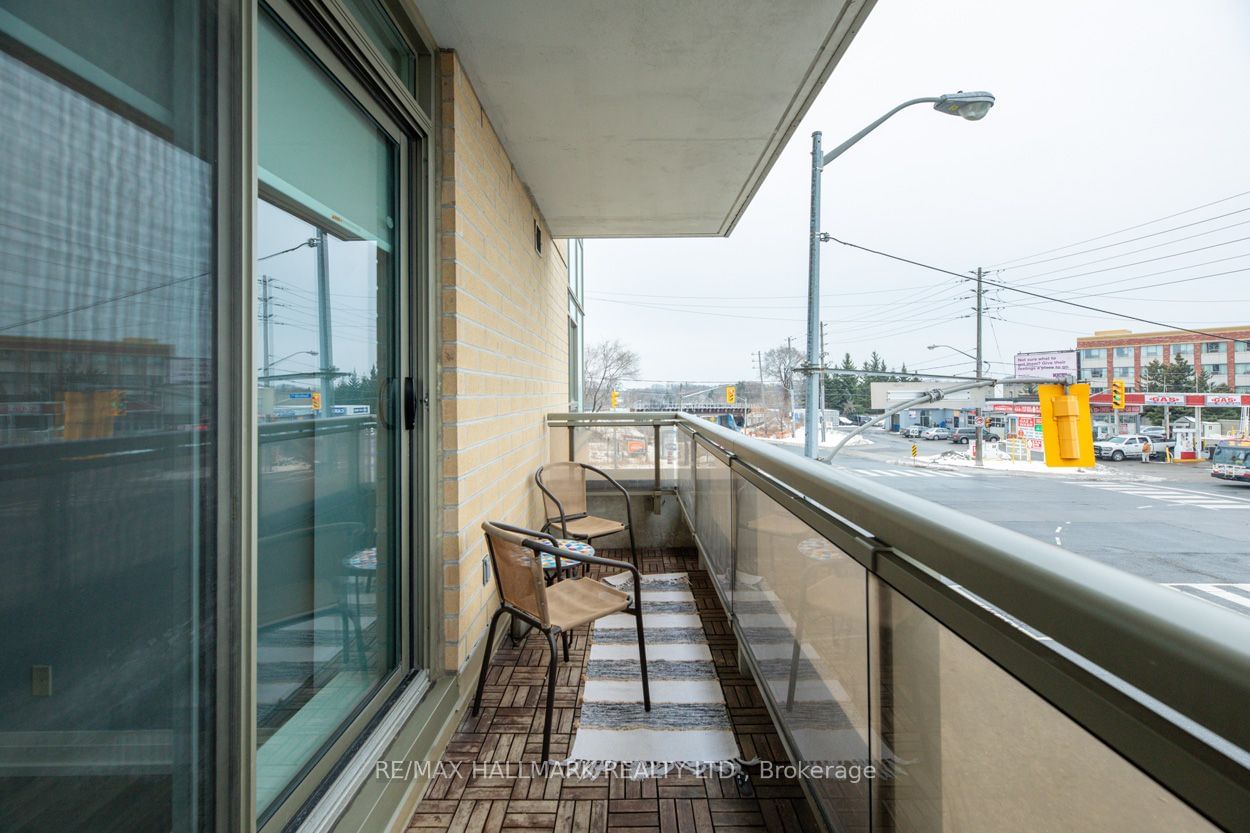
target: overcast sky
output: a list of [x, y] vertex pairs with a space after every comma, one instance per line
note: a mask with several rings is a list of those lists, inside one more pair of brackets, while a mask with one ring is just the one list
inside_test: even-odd
[[[642, 379], [729, 381], [755, 377], [750, 355], [792, 339], [804, 350], [810, 133], [822, 129], [827, 150], [903, 100], [957, 90], [989, 89], [999, 102], [983, 122], [967, 122], [918, 105], [899, 114], [825, 169], [822, 228], [844, 239], [957, 271], [999, 264], [1250, 191], [1250, 1], [1232, 0], [1013, 3], [995, 0], [880, 0], [730, 238], [586, 241], [587, 343], [618, 337], [641, 355]], [[1155, 224], [1046, 255], [1050, 259], [1238, 211], [1224, 218], [1051, 262], [1009, 269], [989, 276], [1010, 284], [1046, 279], [1035, 291], [1071, 296], [1118, 292], [1080, 300], [1091, 305], [1191, 328], [1250, 323], [1250, 198], [1249, 194]], [[974, 350], [971, 292], [953, 278], [826, 242], [822, 247], [822, 316], [828, 323], [828, 350], [836, 361], [848, 350], [859, 363], [875, 348], [890, 364], [966, 373], [973, 364], [947, 349], [926, 350], [934, 342]], [[1098, 329], [1155, 327], [999, 291], [989, 295], [986, 358], [1009, 363], [1017, 351], [1073, 348], [1075, 337]], [[1249, 271], [1152, 288], [1145, 285], [1240, 269]], [[1214, 247], [1138, 265], [1133, 263], [1202, 247]]]

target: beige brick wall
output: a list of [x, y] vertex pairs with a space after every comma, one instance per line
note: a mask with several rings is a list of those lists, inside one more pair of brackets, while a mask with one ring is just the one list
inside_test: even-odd
[[[545, 459], [544, 414], [567, 409], [567, 275], [564, 243], [551, 241], [538, 208], [512, 165], [454, 52], [440, 52], [441, 97], [439, 218], [438, 231], [440, 282], [440, 401], [442, 424], [442, 555], [444, 591], [444, 665], [449, 672], [460, 669], [484, 632], [497, 603], [493, 583], [482, 585], [482, 559], [487, 553], [479, 526], [486, 518], [530, 525], [540, 521], [541, 511], [531, 474]], [[538, 255], [534, 245], [534, 221], [542, 227], [543, 253]]]

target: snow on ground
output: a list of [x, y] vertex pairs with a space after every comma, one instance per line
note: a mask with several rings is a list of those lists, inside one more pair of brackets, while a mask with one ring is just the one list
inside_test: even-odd
[[[1055, 475], [1084, 478], [1097, 478], [1104, 477], [1125, 480], [1150, 481], [1160, 481], [1165, 478], [1151, 475], [1144, 471], [1136, 471], [1124, 465], [1113, 467], [1096, 464], [1093, 468], [1075, 467], [1048, 467], [1041, 461], [1031, 461], [1012, 460], [1006, 457], [991, 456], [992, 452], [984, 460], [983, 470], [1026, 474]], [[938, 454], [911, 459], [905, 458], [894, 461], [897, 465], [937, 468], [976, 468], [976, 461], [969, 451], [947, 451]]]
[[[831, 449], [840, 442], [853, 428], [827, 428], [824, 441], [817, 443], [820, 449]], [[770, 441], [783, 444], [804, 446], [805, 442], [805, 430], [801, 427], [796, 429], [794, 436]], [[862, 434], [851, 439], [846, 447], [873, 445], [873, 441]]]

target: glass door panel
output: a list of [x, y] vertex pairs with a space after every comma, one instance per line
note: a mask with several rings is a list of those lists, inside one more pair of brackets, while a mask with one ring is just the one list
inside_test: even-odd
[[310, 769], [398, 664], [400, 447], [403, 435], [397, 410], [400, 361], [398, 254], [401, 245], [397, 186], [402, 180], [402, 136], [362, 107], [277, 23], [262, 14], [259, 45], [259, 201], [257, 214], [256, 337], [258, 456], [257, 647], [257, 808], [262, 818]]

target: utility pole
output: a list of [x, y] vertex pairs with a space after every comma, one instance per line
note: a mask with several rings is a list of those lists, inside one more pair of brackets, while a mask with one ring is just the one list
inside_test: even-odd
[[[789, 382], [785, 386], [785, 399], [788, 404], [788, 418], [791, 423], [793, 435], [794, 429], [794, 412], [797, 404], [795, 400], [793, 385], [793, 370], [788, 377]], [[792, 337], [787, 336], [787, 362], [790, 355], [793, 351], [792, 342]]]
[[822, 135], [820, 130], [812, 133], [811, 192], [809, 227], [809, 265], [807, 355], [805, 452], [805, 456], [813, 459], [817, 458], [818, 441], [816, 432], [819, 377], [816, 370], [819, 366], [820, 260], [820, 249], [821, 173], [825, 162], [822, 150]]
[[[983, 269], [979, 266], [976, 271], [976, 378], [983, 379], [982, 313], [983, 309]], [[983, 423], [984, 419], [982, 406], [978, 404], [976, 408], [975, 463], [976, 467], [983, 467]]]
[[762, 351], [757, 351], [752, 355], [759, 372], [760, 396], [761, 405], [766, 409], [767, 405], [764, 384], [764, 372], [762, 355]]
[[317, 260], [317, 292], [319, 335], [319, 351], [321, 367], [320, 377], [321, 383], [322, 413], [332, 417], [334, 404], [333, 388], [334, 384], [332, 346], [330, 298], [328, 267], [328, 237], [324, 230], [318, 229], [316, 238]]
[[[261, 313], [263, 352], [262, 356], [261, 375], [268, 377], [272, 364], [272, 323], [271, 290], [270, 286], [272, 279], [266, 275], [262, 275], [260, 280], [261, 286]], [[264, 387], [271, 387], [271, 381], [265, 377]]]

